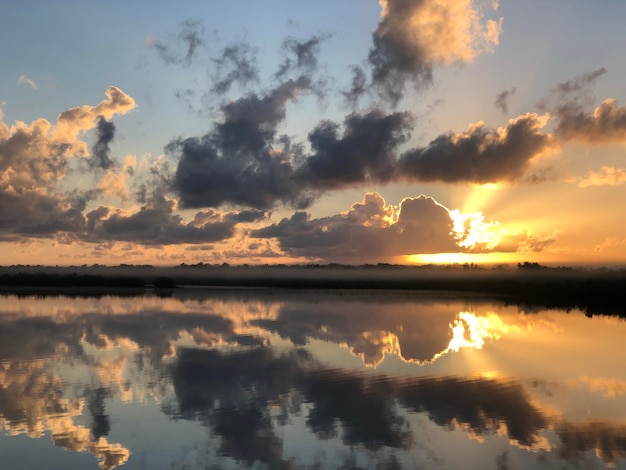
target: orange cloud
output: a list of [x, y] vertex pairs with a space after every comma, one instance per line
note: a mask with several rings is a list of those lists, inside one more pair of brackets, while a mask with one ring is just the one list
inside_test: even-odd
[[74, 140], [80, 132], [94, 128], [100, 115], [107, 120], [117, 114], [125, 114], [136, 107], [135, 100], [117, 87], [111, 86], [105, 92], [107, 99], [103, 100], [95, 106], [85, 105], [78, 107], [72, 108], [61, 113], [58, 117], [56, 126], [53, 134], [56, 139]]
[[585, 188], [591, 186], [614, 186], [626, 183], [626, 169], [618, 168], [611, 166], [603, 166], [599, 172], [589, 172], [585, 178], [581, 179], [578, 183], [578, 187]]

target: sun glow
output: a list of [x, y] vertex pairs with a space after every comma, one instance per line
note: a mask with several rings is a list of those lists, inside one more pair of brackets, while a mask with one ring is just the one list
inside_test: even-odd
[[486, 222], [483, 213], [479, 212], [463, 214], [457, 209], [448, 211], [453, 222], [453, 233], [460, 247], [471, 249], [480, 248], [492, 250], [500, 243], [507, 232], [506, 228], [501, 227], [499, 223], [490, 221]]
[[464, 213], [475, 212], [479, 210], [485, 210], [489, 207], [489, 203], [494, 200], [494, 197], [498, 191], [506, 187], [506, 183], [488, 183], [479, 185], [480, 184], [473, 185], [471, 191], [464, 199], [462, 210]]
[[472, 253], [459, 252], [455, 253], [447, 253], [419, 254], [409, 255], [403, 258], [402, 262], [410, 264], [427, 264], [446, 265], [472, 263], [477, 264], [486, 264], [484, 265], [496, 264], [516, 263], [526, 259], [523, 254], [511, 252], [504, 253], [500, 252], [478, 253]]

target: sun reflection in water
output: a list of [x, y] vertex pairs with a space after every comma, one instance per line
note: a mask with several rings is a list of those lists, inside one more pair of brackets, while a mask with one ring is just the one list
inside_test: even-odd
[[450, 326], [452, 330], [452, 338], [445, 352], [453, 351], [457, 352], [462, 348], [467, 348], [482, 349], [486, 340], [495, 340], [500, 339], [501, 335], [508, 333], [512, 327], [505, 325], [499, 316], [491, 312], [485, 316], [478, 316], [469, 312], [460, 312], [457, 319]]
[[[363, 363], [368, 367], [375, 368], [379, 366], [387, 356], [396, 356], [405, 363], [418, 365], [422, 366], [432, 364], [442, 357], [451, 352], [459, 352], [462, 348], [481, 350], [488, 341], [498, 340], [504, 335], [514, 332], [519, 333], [530, 328], [529, 324], [521, 328], [517, 324], [506, 324], [500, 316], [492, 312], [482, 315], [478, 315], [465, 311], [461, 311], [453, 322], [449, 324], [450, 332], [450, 338], [447, 346], [427, 359], [423, 360], [408, 358], [403, 355], [401, 342], [396, 333], [388, 331], [366, 332], [361, 333], [357, 339], [353, 338], [351, 342], [342, 342], [338, 344], [343, 348], [348, 348], [351, 354], [362, 359]], [[489, 371], [488, 374], [497, 374], [497, 371]], [[444, 339], [442, 345], [446, 344]]]

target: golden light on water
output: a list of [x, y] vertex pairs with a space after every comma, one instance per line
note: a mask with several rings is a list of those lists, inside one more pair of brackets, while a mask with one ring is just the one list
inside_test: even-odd
[[[522, 331], [518, 325], [507, 324], [496, 314], [491, 312], [480, 316], [470, 312], [462, 311], [457, 316], [455, 320], [449, 324], [451, 338], [446, 347], [429, 358], [420, 360], [403, 356], [401, 342], [396, 333], [387, 331], [363, 332], [359, 339], [350, 343], [342, 343], [341, 347], [350, 349], [352, 355], [360, 358], [367, 367], [376, 368], [382, 363], [387, 356], [395, 356], [401, 359], [404, 363], [422, 366], [432, 364], [444, 356], [452, 352], [458, 352], [462, 349], [481, 350], [490, 341], [494, 341], [509, 333]], [[490, 374], [497, 374], [498, 371], [487, 369]]]
[[508, 333], [513, 327], [505, 325], [499, 316], [491, 312], [485, 316], [478, 316], [469, 312], [460, 312], [457, 319], [450, 325], [452, 332], [452, 338], [447, 348], [447, 352], [452, 351], [457, 352], [462, 348], [468, 348], [481, 349], [487, 340], [497, 340], [504, 334]]

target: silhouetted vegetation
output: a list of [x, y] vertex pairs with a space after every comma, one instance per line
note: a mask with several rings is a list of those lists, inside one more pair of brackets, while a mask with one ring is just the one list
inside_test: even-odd
[[150, 286], [163, 290], [187, 286], [199, 286], [229, 288], [260, 288], [344, 290], [391, 290], [471, 293], [501, 297], [504, 301], [524, 306], [583, 310], [587, 315], [600, 314], [618, 315], [626, 318], [626, 270], [554, 268], [526, 262], [518, 264], [517, 269], [504, 269], [500, 267], [489, 269], [475, 265], [433, 266], [366, 265], [362, 266], [328, 265], [285, 266], [237, 266], [201, 264], [162, 268], [147, 266], [122, 266], [116, 267], [94, 266], [82, 268], [48, 268], [20, 267], [0, 268], [0, 286], [7, 288], [28, 286], [33, 289], [56, 288], [100, 288], [125, 290]]
[[154, 280], [153, 285], [155, 288], [162, 289], [171, 289], [176, 287], [176, 285], [174, 281], [171, 277], [161, 276]]
[[145, 287], [145, 283], [143, 279], [130, 276], [110, 276], [70, 273], [71, 274], [59, 274], [38, 272], [36, 273], [28, 273], [20, 272], [16, 274], [4, 274], [0, 275], [0, 285], [7, 286], [51, 287], [88, 287], [141, 288]]

